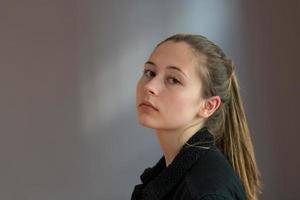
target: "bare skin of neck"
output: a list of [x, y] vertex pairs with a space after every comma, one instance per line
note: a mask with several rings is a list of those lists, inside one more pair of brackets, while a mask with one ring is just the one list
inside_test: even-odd
[[202, 123], [198, 124], [192, 125], [188, 127], [180, 129], [171, 129], [173, 130], [165, 129], [156, 129], [156, 134], [158, 139], [165, 158], [166, 166], [169, 166], [172, 162], [181, 149], [183, 145], [187, 142], [189, 138], [193, 136], [198, 130], [202, 128]]

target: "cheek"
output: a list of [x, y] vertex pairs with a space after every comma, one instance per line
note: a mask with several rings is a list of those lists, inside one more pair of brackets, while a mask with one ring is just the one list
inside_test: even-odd
[[167, 107], [166, 113], [169, 117], [177, 120], [177, 118], [181, 118], [184, 120], [188, 120], [194, 118], [198, 111], [199, 98], [196, 96], [201, 94], [197, 92], [197, 88], [186, 89], [185, 87], [185, 90], [179, 93], [174, 93], [174, 94], [167, 97], [165, 97], [166, 102], [165, 100], [166, 109]]
[[140, 78], [139, 80], [136, 87], [136, 98], [137, 104], [140, 99], [142, 95], [143, 90], [141, 89], [143, 88], [142, 84], [142, 80]]
[[136, 90], [137, 93], [140, 93], [144, 90], [142, 90], [144, 83], [144, 81], [142, 77], [138, 80]]
[[186, 95], [181, 95], [179, 96], [175, 96], [171, 98], [169, 98], [165, 101], [167, 110], [165, 111], [169, 114], [172, 115], [181, 116], [187, 114], [185, 113], [190, 113], [193, 109], [195, 105], [195, 104], [191, 97], [190, 97]]

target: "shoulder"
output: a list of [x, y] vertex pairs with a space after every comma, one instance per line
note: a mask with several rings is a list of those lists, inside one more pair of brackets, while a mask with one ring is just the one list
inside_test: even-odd
[[223, 155], [219, 149], [215, 147], [207, 151], [206, 154], [193, 165], [186, 175], [184, 180], [186, 187], [193, 199], [202, 200], [209, 200], [242, 199], [246, 199], [244, 191], [240, 180], [227, 160]]

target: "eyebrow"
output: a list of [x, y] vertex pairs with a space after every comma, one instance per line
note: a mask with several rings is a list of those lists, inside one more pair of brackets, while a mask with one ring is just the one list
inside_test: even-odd
[[[179, 67], [171, 65], [169, 65], [165, 68], [172, 69], [176, 70], [180, 72], [187, 77], [188, 77]], [[148, 61], [144, 63], [147, 64], [151, 64], [149, 65], [157, 66], [155, 63], [151, 61]]]

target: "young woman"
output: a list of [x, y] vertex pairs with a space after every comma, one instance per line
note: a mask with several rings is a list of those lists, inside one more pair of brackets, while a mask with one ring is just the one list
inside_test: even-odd
[[175, 200], [220, 200], [243, 199], [256, 200], [260, 185], [258, 172], [252, 143], [241, 98], [239, 92], [239, 86], [232, 62], [225, 55], [219, 47], [203, 36], [187, 34], [177, 34], [168, 38], [157, 45], [144, 66], [144, 72], [137, 85], [136, 96], [137, 115], [139, 123], [146, 127], [155, 129], [157, 137], [164, 155], [154, 167], [146, 169], [141, 176], [142, 184], [136, 185], [132, 194], [132, 200], [154, 200], [158, 199]]

